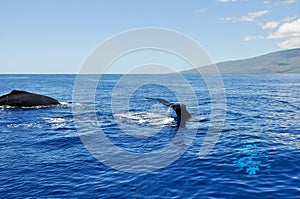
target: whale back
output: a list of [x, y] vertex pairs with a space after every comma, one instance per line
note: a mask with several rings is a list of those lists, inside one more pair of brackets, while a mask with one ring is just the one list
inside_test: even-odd
[[10, 94], [28, 94], [29, 92], [24, 91], [20, 90], [14, 90], [9, 93]]
[[42, 106], [46, 106], [57, 105], [61, 103], [57, 100], [47, 96], [36, 94], [20, 90], [14, 90], [7, 94], [6, 94], [0, 97], [0, 106], [6, 105], [4, 106], [23, 107], [27, 107]]

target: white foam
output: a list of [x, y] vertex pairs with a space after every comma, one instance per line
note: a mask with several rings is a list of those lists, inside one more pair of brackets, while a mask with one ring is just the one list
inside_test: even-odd
[[12, 108], [13, 109], [17, 108], [26, 109], [36, 109], [45, 108], [54, 107], [69, 106], [69, 103], [65, 102], [60, 102], [60, 104], [50, 105], [46, 105], [32, 106], [28, 107], [24, 106], [25, 107], [14, 106], [4, 105], [0, 106], [0, 108], [4, 108], [8, 109]]
[[174, 121], [174, 118], [169, 117], [166, 115], [150, 112], [139, 112], [135, 113], [125, 112], [127, 113], [114, 114], [114, 116], [116, 119], [124, 121], [128, 123], [142, 124], [149, 125], [158, 126], [165, 125], [169, 124]]

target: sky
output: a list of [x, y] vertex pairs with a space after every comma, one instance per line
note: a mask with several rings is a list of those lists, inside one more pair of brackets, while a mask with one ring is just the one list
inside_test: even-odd
[[[112, 36], [128, 30], [146, 27], [155, 27], [171, 29], [182, 33], [195, 40], [207, 53], [213, 62], [243, 59], [275, 51], [300, 47], [300, 0], [185, 0], [118, 0], [16, 0], [0, 0], [0, 74], [19, 73], [78, 73], [83, 62], [98, 45]], [[176, 70], [186, 70], [188, 66], [183, 65], [177, 66]], [[122, 69], [115, 67], [111, 73], [122, 73]], [[124, 67], [129, 67], [124, 63]]]

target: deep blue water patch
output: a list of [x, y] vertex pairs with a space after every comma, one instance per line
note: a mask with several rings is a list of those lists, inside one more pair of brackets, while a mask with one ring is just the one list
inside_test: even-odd
[[[123, 198], [280, 198], [297, 198], [300, 194], [300, 167], [299, 163], [300, 155], [300, 74], [279, 75], [223, 75], [227, 98], [226, 121], [221, 136], [212, 151], [205, 157], [200, 159], [198, 155], [210, 121], [209, 117], [211, 105], [209, 93], [203, 80], [194, 75], [185, 75], [193, 87], [199, 100], [199, 117], [187, 123], [185, 133], [199, 123], [196, 136], [193, 143], [180, 158], [168, 166], [159, 170], [148, 173], [135, 174], [122, 172], [111, 168], [100, 162], [88, 152], [77, 133], [72, 111], [72, 94], [75, 75], [24, 75], [0, 75], [0, 94], [4, 94], [16, 89], [47, 95], [69, 104], [69, 106], [46, 109], [10, 109], [0, 108], [0, 188], [1, 198]], [[112, 142], [118, 146], [137, 153], [145, 153], [162, 147], [170, 141], [176, 134], [178, 130], [172, 123], [163, 127], [154, 137], [146, 138], [136, 138], [123, 132], [117, 124], [111, 110], [111, 92], [122, 75], [103, 75], [102, 83], [98, 83], [95, 99], [95, 105], [100, 126]], [[145, 100], [144, 96], [165, 98], [170, 101], [177, 100], [174, 94], [160, 86], [151, 85], [145, 86], [135, 91], [130, 103], [131, 112], [147, 112], [153, 104], [149, 101]], [[99, 81], [93, 76], [86, 76], [89, 81]], [[166, 81], [173, 76], [167, 75], [163, 77]], [[145, 124], [139, 127], [149, 127]]]

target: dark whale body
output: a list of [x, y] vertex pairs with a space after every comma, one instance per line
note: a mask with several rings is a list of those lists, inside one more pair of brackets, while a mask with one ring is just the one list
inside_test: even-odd
[[179, 125], [182, 126], [184, 126], [186, 121], [192, 117], [190, 113], [187, 111], [186, 106], [185, 104], [173, 103], [171, 103], [166, 100], [159, 98], [148, 98], [148, 97], [145, 99], [150, 99], [155, 100], [163, 104], [163, 105], [171, 107], [175, 112], [177, 116], [178, 120], [177, 120]]
[[26, 107], [45, 106], [49, 106], [62, 104], [59, 101], [50, 97], [45, 96], [28, 92], [19, 90], [13, 90], [11, 93], [7, 94], [4, 95], [0, 97], [0, 106], [22, 107]]

